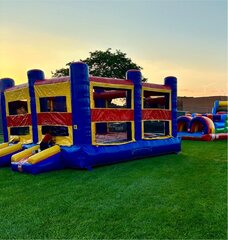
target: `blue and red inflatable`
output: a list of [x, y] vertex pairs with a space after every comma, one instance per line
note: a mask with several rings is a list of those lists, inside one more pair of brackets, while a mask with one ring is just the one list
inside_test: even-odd
[[[70, 65], [70, 76], [52, 79], [45, 79], [44, 73], [40, 70], [32, 70], [28, 72], [28, 83], [15, 86], [13, 79], [0, 79], [0, 87], [4, 140], [4, 144], [0, 146], [0, 166], [11, 166], [14, 171], [36, 174], [42, 172], [66, 168], [90, 169], [95, 166], [125, 161], [163, 154], [178, 153], [181, 149], [181, 141], [177, 134], [177, 81], [175, 77], [166, 77], [164, 85], [146, 83], [142, 83], [140, 70], [129, 70], [125, 79], [114, 79], [89, 76], [88, 66], [81, 61]], [[56, 145], [40, 152], [39, 144], [48, 128], [51, 132], [56, 141]]]
[[227, 111], [228, 101], [215, 101], [215, 103], [211, 113], [207, 114], [194, 114], [185, 116], [181, 116], [177, 118], [178, 132], [178, 136], [182, 137], [182, 139], [193, 140], [211, 141], [218, 140], [223, 140], [228, 139], [228, 118]]

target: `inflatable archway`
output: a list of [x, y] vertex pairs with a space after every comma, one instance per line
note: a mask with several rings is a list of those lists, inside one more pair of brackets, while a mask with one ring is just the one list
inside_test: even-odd
[[192, 117], [190, 116], [181, 116], [177, 118], [177, 124], [178, 132], [188, 132], [190, 125], [190, 121], [191, 123]]
[[189, 126], [190, 130], [191, 133], [195, 133], [199, 132], [203, 134], [210, 134], [215, 133], [215, 129], [213, 121], [209, 118], [202, 116], [198, 116], [194, 118], [191, 121]]

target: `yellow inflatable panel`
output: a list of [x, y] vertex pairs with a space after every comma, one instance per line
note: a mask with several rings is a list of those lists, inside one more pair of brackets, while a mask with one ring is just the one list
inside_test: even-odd
[[3, 143], [1, 144], [0, 145], [0, 149], [2, 149], [6, 147], [8, 147], [8, 143]]
[[56, 145], [52, 147], [51, 147], [29, 157], [27, 162], [31, 164], [34, 164], [39, 162], [60, 152], [60, 147]]
[[20, 152], [13, 155], [12, 154], [11, 161], [12, 162], [17, 162], [25, 158], [27, 158], [34, 154], [34, 151], [37, 151], [40, 147], [41, 146], [38, 145], [34, 146], [30, 148]]
[[[11, 135], [9, 141], [11, 143], [20, 142], [20, 137], [19, 136], [15, 136]], [[8, 128], [8, 133], [11, 133], [10, 132], [10, 128]], [[9, 134], [9, 135], [10, 135], [11, 134]]]
[[22, 145], [21, 143], [17, 143], [17, 144], [5, 147], [6, 148], [0, 149], [0, 157], [2, 157], [9, 154], [17, 151], [22, 150]]
[[228, 101], [219, 101], [219, 107], [228, 107]]

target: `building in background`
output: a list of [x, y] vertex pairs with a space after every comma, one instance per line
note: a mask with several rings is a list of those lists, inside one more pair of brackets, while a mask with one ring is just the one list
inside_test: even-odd
[[178, 107], [177, 105], [178, 111], [180, 111], [194, 113], [211, 113], [215, 100], [226, 101], [228, 100], [228, 97], [226, 96], [211, 96], [209, 97], [178, 97], [178, 103], [177, 101]]

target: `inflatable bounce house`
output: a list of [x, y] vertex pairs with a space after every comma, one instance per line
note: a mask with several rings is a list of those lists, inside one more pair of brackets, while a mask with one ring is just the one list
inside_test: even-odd
[[228, 115], [227, 113], [228, 101], [215, 101], [214, 106], [212, 109], [212, 113], [206, 114], [195, 114], [177, 117], [178, 131], [178, 136], [182, 137], [182, 139], [193, 140], [211, 141], [216, 140], [223, 140], [228, 139]]
[[[44, 74], [41, 70], [34, 70], [28, 71], [28, 83], [15, 86], [13, 79], [1, 79], [0, 84], [4, 139], [4, 143], [0, 145], [0, 166], [11, 166], [14, 171], [26, 172], [34, 174], [64, 168], [90, 169], [94, 166], [109, 164], [163, 154], [178, 153], [181, 149], [181, 141], [177, 134], [177, 124], [176, 120], [177, 108], [177, 81], [175, 77], [166, 77], [164, 85], [160, 85], [148, 83], [142, 83], [140, 70], [129, 70], [126, 75], [126, 79], [115, 79], [89, 76], [88, 66], [84, 63], [78, 62], [70, 65], [70, 77], [64, 77], [52, 79], [45, 79]], [[56, 144], [41, 152], [39, 143], [48, 131], [55, 139]]]

